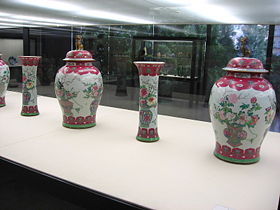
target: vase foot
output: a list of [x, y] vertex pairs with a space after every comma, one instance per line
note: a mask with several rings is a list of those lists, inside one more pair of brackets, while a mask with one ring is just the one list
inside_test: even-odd
[[259, 157], [252, 159], [238, 159], [230, 157], [226, 157], [222, 155], [215, 152], [214, 151], [214, 155], [218, 158], [224, 161], [233, 163], [242, 164], [252, 164], [258, 162], [260, 159], [260, 157]]
[[79, 125], [75, 125], [71, 124], [63, 123], [63, 126], [67, 128], [80, 129], [86, 128], [90, 128], [96, 126], [96, 123], [84, 124]]
[[0, 107], [2, 107], [6, 106], [6, 104], [0, 104]]
[[21, 113], [22, 116], [35, 116], [39, 115], [39, 113]]
[[151, 138], [145, 138], [137, 136], [136, 139], [143, 142], [155, 142], [159, 140], [160, 138], [159, 137]]

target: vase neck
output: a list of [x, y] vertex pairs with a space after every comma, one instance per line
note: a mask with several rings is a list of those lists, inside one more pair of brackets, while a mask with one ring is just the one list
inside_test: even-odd
[[228, 76], [238, 78], [263, 78], [262, 74], [258, 73], [252, 73], [236, 72], [232, 72], [228, 71], [226, 74], [226, 76]]

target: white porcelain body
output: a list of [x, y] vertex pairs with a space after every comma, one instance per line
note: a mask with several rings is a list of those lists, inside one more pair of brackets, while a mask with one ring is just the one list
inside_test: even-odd
[[210, 115], [216, 138], [216, 144], [215, 155], [219, 158], [230, 162], [241, 163], [250, 163], [257, 162], [259, 159], [260, 148], [264, 138], [269, 129], [275, 114], [276, 108], [276, 102], [275, 93], [270, 83], [259, 74], [241, 73], [229, 73], [216, 82], [212, 88], [209, 104], [210, 108]]
[[151, 142], [158, 141], [159, 139], [157, 122], [158, 104], [158, 86], [160, 71], [165, 63], [163, 62], [141, 61], [137, 61], [133, 63], [137, 66], [138, 70], [140, 83], [139, 100], [139, 123], [138, 132], [136, 138], [137, 140], [147, 142]]
[[10, 78], [10, 71], [8, 65], [0, 58], [0, 107], [2, 107], [6, 105], [5, 98], [6, 93], [8, 85]]
[[22, 65], [22, 108], [21, 115], [24, 116], [34, 116], [39, 115], [38, 107], [37, 102], [37, 83], [36, 85], [37, 79], [37, 70], [41, 57], [39, 56], [19, 56], [20, 61], [21, 59]]
[[79, 62], [69, 62], [59, 70], [56, 76], [55, 81], [55, 92], [63, 113], [63, 126], [71, 128], [84, 128], [91, 127], [95, 126], [96, 122], [96, 111], [101, 99], [103, 90], [103, 86], [102, 77], [100, 72], [97, 68], [93, 66], [91, 62]]

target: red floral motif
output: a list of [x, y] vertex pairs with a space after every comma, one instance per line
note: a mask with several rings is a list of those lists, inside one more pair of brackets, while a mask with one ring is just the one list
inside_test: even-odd
[[34, 106], [23, 106], [22, 108], [22, 112], [20, 113], [26, 114], [30, 114], [39, 113], [38, 108], [38, 106], [36, 105]]
[[229, 146], [223, 145], [222, 148], [222, 153], [228, 156], [231, 154], [231, 148]]
[[267, 85], [269, 84], [263, 81], [260, 82], [254, 83], [252, 86], [253, 89], [260, 91], [265, 91], [271, 88], [269, 87], [271, 86]]
[[235, 148], [231, 149], [231, 148], [225, 145], [220, 145], [217, 141], [216, 144], [215, 153], [218, 154], [222, 155], [222, 156], [236, 159], [241, 160], [247, 160], [254, 159], [259, 157], [260, 149], [260, 147], [256, 148], [257, 149], [251, 148], [249, 148], [245, 150], [239, 148]]
[[38, 66], [39, 62], [41, 58], [40, 56], [19, 56], [19, 58], [21, 61], [23, 66]]
[[227, 77], [223, 77], [220, 79], [215, 83], [217, 87], [225, 87], [229, 85], [229, 81], [230, 81]]
[[141, 128], [139, 127], [137, 136], [139, 137], [146, 138], [157, 138], [159, 137], [158, 134], [157, 128]]
[[76, 118], [72, 116], [67, 117], [65, 114], [63, 117], [63, 123], [69, 124], [72, 125], [82, 125], [91, 124], [95, 123], [95, 115], [89, 116], [84, 116], [86, 117], [80, 116], [76, 117]]
[[251, 103], [256, 103], [257, 102], [257, 98], [256, 97], [252, 97], [254, 98], [251, 98], [250, 102], [251, 100]]
[[243, 150], [238, 148], [234, 148], [233, 150], [232, 148], [232, 157], [236, 159], [242, 159], [243, 154]]
[[251, 123], [248, 124], [250, 125], [255, 125], [257, 122], [259, 118], [257, 115], [253, 115], [255, 116], [251, 116]]
[[[68, 67], [70, 66], [66, 66], [62, 67], [59, 71], [64, 73], [65, 74], [76, 73], [80, 75], [90, 74], [94, 74], [96, 75], [100, 73], [100, 71], [94, 66], [74, 66]], [[77, 62], [77, 64], [81, 63], [82, 62]]]
[[[0, 60], [0, 66], [3, 66], [7, 64], [2, 60]], [[1, 59], [1, 58], [0, 57], [0, 59]]]
[[147, 95], [148, 97], [148, 90], [145, 88], [141, 88], [140, 93], [140, 97], [145, 98]]
[[0, 97], [0, 105], [5, 105], [6, 104], [5, 101], [5, 97]]
[[67, 123], [70, 124], [75, 124], [75, 117], [71, 116], [69, 116], [67, 120], [67, 116], [66, 119]]
[[[219, 79], [215, 84], [218, 87], [225, 87], [229, 86], [231, 88], [235, 89], [239, 91], [252, 88], [255, 90], [260, 91], [265, 91], [272, 88], [272, 86], [268, 81], [263, 78], [252, 77], [252, 76], [249, 78], [244, 78], [232, 76], [232, 75], [233, 74], [229, 73], [225, 76]], [[241, 74], [243, 73], [238, 73]]]
[[253, 58], [249, 58], [237, 57], [232, 59], [231, 59], [227, 65], [226, 69], [227, 68], [244, 69], [248, 69], [263, 70], [263, 65], [261, 61], [257, 59]]
[[246, 149], [245, 151], [245, 155], [244, 153], [246, 159], [250, 159], [255, 158], [255, 150], [251, 148], [250, 149]]
[[136, 67], [137, 66], [139, 73], [139, 75], [150, 76], [155, 76], [160, 74], [160, 71], [163, 66], [164, 66], [164, 62], [155, 64], [151, 63], [139, 63], [135, 62]]
[[240, 131], [237, 133], [237, 137], [238, 139], [242, 139], [243, 140], [247, 138], [247, 132], [243, 130], [241, 131]]
[[89, 124], [93, 122], [94, 121], [94, 117], [92, 116], [87, 116], [86, 118], [85, 116], [85, 121]]
[[90, 54], [91, 53], [85, 50], [71, 50], [73, 51], [69, 51], [66, 55], [65, 61], [66, 60], [72, 60], [74, 61], [78, 59], [92, 59], [93, 61], [92, 55]]
[[22, 77], [22, 82], [26, 82], [27, 81], [27, 77], [25, 76]]
[[232, 136], [232, 134], [230, 130], [231, 129], [225, 128], [224, 131], [224, 136], [228, 138]]
[[228, 86], [231, 88], [238, 90], [238, 91], [248, 89], [250, 88], [250, 86], [248, 82], [249, 81], [245, 79], [241, 79], [239, 80], [232, 80], [231, 84]]

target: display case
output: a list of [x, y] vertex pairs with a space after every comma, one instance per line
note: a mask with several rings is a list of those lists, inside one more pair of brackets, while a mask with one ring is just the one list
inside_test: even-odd
[[167, 37], [133, 37], [133, 45], [132, 60], [155, 61], [162, 61], [166, 63], [162, 71], [160, 76], [161, 80], [168, 81], [174, 81], [172, 85], [172, 89], [183, 89], [179, 87], [181, 82], [188, 82], [189, 84], [188, 90], [184, 89], [184, 92], [187, 92], [191, 94], [195, 93], [198, 94], [200, 89], [200, 83], [202, 80], [204, 75], [203, 70], [203, 64], [205, 53], [205, 38], [191, 38], [173, 37], [175, 38]]

